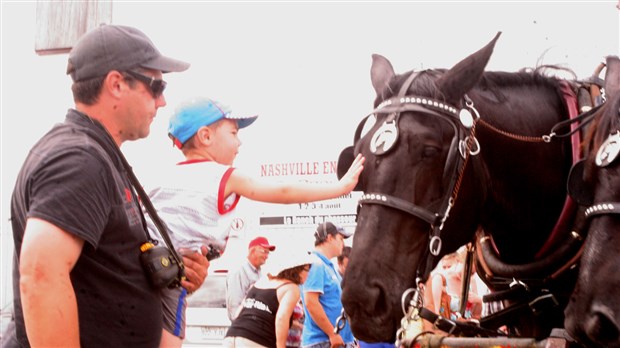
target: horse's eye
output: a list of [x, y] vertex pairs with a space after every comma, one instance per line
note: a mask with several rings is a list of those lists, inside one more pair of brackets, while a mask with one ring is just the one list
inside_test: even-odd
[[436, 147], [430, 146], [426, 146], [423, 148], [422, 157], [425, 158], [431, 158], [436, 157], [439, 153], [439, 149]]

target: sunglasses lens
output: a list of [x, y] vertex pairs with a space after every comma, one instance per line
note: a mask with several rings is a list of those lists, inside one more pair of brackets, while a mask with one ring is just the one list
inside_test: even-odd
[[134, 71], [127, 71], [127, 73], [136, 79], [146, 84], [150, 90], [154, 98], [159, 98], [163, 93], [167, 84], [164, 80], [160, 79], [156, 79], [152, 77], [141, 74]]
[[151, 83], [150, 87], [153, 95], [156, 98], [160, 97], [163, 93], [166, 87], [166, 82], [163, 80], [155, 80]]

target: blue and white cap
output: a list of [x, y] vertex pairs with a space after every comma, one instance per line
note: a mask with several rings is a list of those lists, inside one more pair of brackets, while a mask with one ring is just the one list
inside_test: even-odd
[[193, 100], [180, 106], [172, 116], [169, 122], [168, 132], [174, 143], [179, 149], [202, 127], [210, 125], [222, 119], [228, 119], [235, 120], [240, 129], [248, 126], [255, 121], [258, 115], [250, 116], [241, 116], [233, 115], [231, 108], [214, 100], [206, 98], [202, 98]]

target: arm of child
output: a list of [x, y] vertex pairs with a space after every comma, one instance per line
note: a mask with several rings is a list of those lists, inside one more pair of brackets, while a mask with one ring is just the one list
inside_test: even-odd
[[360, 154], [355, 159], [347, 172], [338, 182], [325, 184], [311, 183], [297, 183], [283, 184], [271, 183], [264, 180], [255, 179], [242, 173], [238, 170], [233, 171], [229, 179], [226, 184], [225, 193], [226, 198], [232, 193], [257, 201], [273, 203], [300, 203], [316, 201], [334, 198], [347, 193], [351, 192], [357, 183], [362, 170], [365, 159]]
[[442, 293], [444, 289], [443, 277], [438, 274], [432, 275], [432, 282], [431, 289], [434, 307], [433, 310], [436, 314], [440, 314], [445, 317], [450, 313], [440, 313], [441, 303], [441, 299]]

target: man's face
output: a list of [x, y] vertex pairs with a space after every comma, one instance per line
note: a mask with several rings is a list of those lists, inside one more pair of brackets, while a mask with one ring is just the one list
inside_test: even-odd
[[329, 235], [328, 240], [329, 238], [328, 242], [332, 245], [334, 252], [334, 256], [336, 256], [341, 255], [344, 248], [344, 236], [338, 233], [334, 235]]
[[255, 267], [259, 267], [265, 264], [269, 256], [270, 252], [270, 250], [266, 248], [259, 246], [255, 246], [251, 253], [251, 260], [253, 264]]
[[131, 74], [125, 73], [125, 81], [126, 87], [122, 102], [121, 110], [122, 110], [119, 121], [121, 134], [123, 140], [134, 140], [144, 138], [148, 136], [150, 132], [150, 126], [157, 112], [158, 108], [165, 106], [166, 102], [163, 94], [159, 94], [157, 86], [161, 85], [162, 75], [161, 71], [138, 69]]

